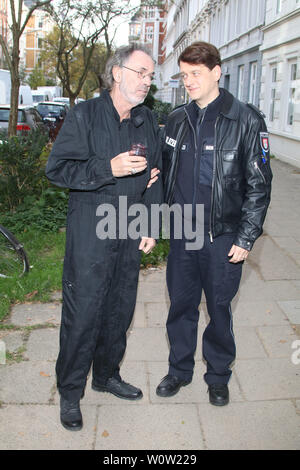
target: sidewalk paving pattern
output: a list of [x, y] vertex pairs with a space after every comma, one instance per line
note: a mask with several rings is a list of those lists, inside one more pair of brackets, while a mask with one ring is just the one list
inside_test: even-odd
[[121, 370], [123, 379], [143, 388], [144, 397], [138, 402], [125, 401], [108, 394], [92, 391], [90, 376], [81, 405], [85, 427], [79, 432], [69, 432], [61, 426], [59, 418], [59, 400], [55, 380], [55, 363], [57, 355], [61, 306], [60, 293], [54, 294], [51, 304], [29, 303], [13, 306], [7, 322], [16, 328], [0, 331], [0, 338], [5, 341], [7, 350], [18, 355], [20, 360], [7, 361], [6, 365], [0, 365], [0, 449], [17, 450], [21, 449], [132, 450], [199, 450], [230, 449], [239, 450], [300, 449], [300, 198], [300, 171], [277, 160], [271, 160], [274, 174], [272, 201], [266, 220], [264, 234], [257, 242], [244, 268], [241, 288], [233, 304], [234, 328], [237, 346], [237, 355], [230, 384], [231, 401], [226, 407], [214, 407], [208, 403], [207, 387], [202, 378], [206, 368], [201, 356], [201, 341], [203, 329], [208, 320], [204, 298], [200, 305], [199, 337], [193, 382], [171, 398], [156, 397], [155, 389], [161, 378], [167, 373], [168, 343], [165, 327], [169, 302], [165, 279], [165, 266], [141, 272], [134, 320], [128, 333], [128, 346]]

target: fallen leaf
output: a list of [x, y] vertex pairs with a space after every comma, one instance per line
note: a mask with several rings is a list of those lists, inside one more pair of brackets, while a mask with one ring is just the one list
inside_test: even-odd
[[40, 374], [40, 376], [45, 377], [49, 377], [52, 375], [48, 374], [44, 373], [46, 372], [41, 371]]
[[35, 296], [38, 292], [38, 290], [36, 290], [32, 292], [25, 295], [25, 298], [28, 299], [29, 299]]
[[102, 437], [108, 437], [109, 435], [109, 434], [105, 429], [102, 434]]

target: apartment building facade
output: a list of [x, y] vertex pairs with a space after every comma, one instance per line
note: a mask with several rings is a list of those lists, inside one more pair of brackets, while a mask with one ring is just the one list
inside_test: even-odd
[[220, 86], [224, 87], [243, 101], [249, 101], [259, 106], [260, 77], [262, 54], [260, 49], [263, 39], [263, 34], [261, 29], [264, 24], [265, 8], [265, 0], [181, 0], [177, 5], [173, 4], [168, 13], [165, 39], [166, 59], [161, 68], [162, 76], [172, 78], [163, 81], [164, 85], [160, 93], [161, 98], [171, 102], [174, 106], [186, 101], [187, 97], [183, 87], [178, 80], [178, 70], [177, 59], [182, 50], [189, 44], [197, 40], [201, 40], [213, 43], [219, 48], [223, 63]]
[[[42, 42], [44, 38], [53, 28], [53, 23], [51, 20], [42, 9], [36, 9], [26, 25], [25, 29], [20, 42], [20, 61], [25, 70], [26, 74], [29, 74], [39, 62], [40, 53], [42, 48]], [[30, 1], [24, 1], [24, 16], [31, 3]]]
[[266, 120], [270, 136], [270, 143], [272, 151], [278, 158], [300, 167], [300, 0], [267, 0], [265, 24], [263, 28], [264, 40], [261, 46], [262, 60], [261, 92], [260, 97], [260, 106], [266, 116]]
[[141, 42], [148, 47], [148, 48], [158, 67], [165, 61], [165, 55], [163, 46], [165, 30], [165, 18], [167, 13], [162, 2], [161, 7], [145, 5], [141, 5], [140, 9], [133, 17], [129, 23], [129, 42]]
[[222, 76], [219, 85], [227, 89], [240, 100], [254, 104], [264, 112], [270, 134], [271, 150], [274, 155], [295, 165], [300, 167], [300, 0], [176, 0], [167, 0], [166, 5], [165, 30], [163, 46], [165, 57], [157, 71], [160, 87], [155, 97], [176, 106], [188, 101], [188, 97], [179, 78], [178, 56], [186, 46], [197, 40], [203, 40], [214, 44], [219, 48], [222, 59]]

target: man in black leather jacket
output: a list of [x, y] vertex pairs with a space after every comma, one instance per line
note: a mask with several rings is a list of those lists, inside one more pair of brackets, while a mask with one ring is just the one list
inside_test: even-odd
[[[260, 236], [270, 199], [272, 173], [270, 167], [268, 134], [262, 113], [254, 106], [240, 102], [226, 90], [218, 87], [221, 74], [221, 61], [219, 52], [213, 45], [203, 42], [197, 42], [184, 49], [178, 60], [181, 78], [192, 101], [187, 105], [177, 108], [170, 114], [165, 129], [163, 156], [163, 172], [165, 200], [169, 205], [175, 204], [182, 208], [182, 215], [187, 204], [192, 206], [192, 223], [204, 228], [203, 245], [201, 249], [188, 250], [184, 236], [181, 240], [175, 236], [175, 227], [171, 223], [170, 248], [167, 270], [167, 282], [171, 304], [167, 322], [167, 328], [170, 345], [169, 366], [168, 375], [163, 378], [156, 391], [159, 396], [167, 397], [176, 394], [180, 388], [191, 382], [193, 374], [201, 294], [204, 290], [210, 321], [203, 334], [203, 356], [208, 366], [204, 378], [208, 386], [210, 404], [224, 405], [229, 402], [228, 384], [231, 374], [230, 366], [235, 357], [236, 351], [232, 325], [231, 301], [238, 291], [244, 261], [247, 257], [256, 239]], [[196, 219], [196, 207], [203, 206], [203, 219], [200, 224]], [[183, 226], [186, 221], [183, 216], [181, 222]]]

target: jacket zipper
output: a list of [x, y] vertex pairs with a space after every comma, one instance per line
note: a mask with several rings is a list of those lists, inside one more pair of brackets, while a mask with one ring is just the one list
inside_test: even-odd
[[263, 174], [258, 165], [257, 161], [255, 161], [254, 164], [255, 169], [259, 172], [265, 184], [266, 184], [266, 180]]
[[210, 219], [210, 231], [209, 229], [210, 242], [213, 243], [213, 239], [212, 222], [212, 217], [213, 201], [213, 197], [214, 191], [213, 191], [215, 179], [216, 167], [216, 143], [217, 131], [216, 133], [217, 128], [217, 124], [219, 120], [219, 116], [217, 116], [215, 124], [215, 128], [214, 145], [214, 150], [213, 169], [212, 188], [211, 200]]
[[[185, 111], [191, 128], [192, 128], [194, 139], [195, 152], [194, 153], [194, 160], [196, 163], [197, 156], [197, 152], [198, 150], [197, 145], [197, 141], [196, 137], [195, 130], [190, 120], [190, 118], [188, 114], [185, 109]], [[194, 185], [193, 192], [192, 211], [192, 213], [194, 212], [193, 210], [195, 205], [196, 191], [195, 192], [196, 182], [196, 165], [195, 163], [194, 170], [193, 181]]]
[[[176, 167], [174, 173], [176, 175], [178, 163], [178, 159], [176, 159], [176, 154], [178, 151], [178, 149], [180, 142], [181, 137], [183, 132], [184, 126], [184, 121], [183, 121], [179, 129], [177, 137], [177, 143], [175, 149], [174, 147], [173, 155], [176, 163]], [[173, 195], [174, 187], [176, 178], [177, 177], [173, 178], [172, 186], [169, 193], [171, 195]], [[171, 198], [170, 201], [171, 203]]]

